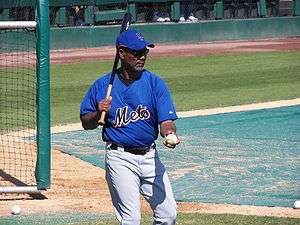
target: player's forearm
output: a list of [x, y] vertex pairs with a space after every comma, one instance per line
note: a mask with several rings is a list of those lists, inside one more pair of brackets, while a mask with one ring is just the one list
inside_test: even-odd
[[166, 137], [167, 135], [172, 133], [175, 134], [176, 134], [176, 127], [175, 122], [171, 120], [166, 120], [168, 121], [163, 121], [160, 125], [160, 133], [162, 137]]
[[98, 127], [99, 125], [98, 121], [100, 117], [100, 113], [97, 111], [98, 112], [94, 112], [88, 113], [80, 117], [82, 125], [85, 130], [92, 129], [94, 129]]

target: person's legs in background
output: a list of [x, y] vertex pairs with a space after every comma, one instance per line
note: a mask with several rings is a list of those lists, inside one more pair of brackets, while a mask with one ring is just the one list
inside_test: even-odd
[[184, 1], [182, 2], [181, 3], [181, 16], [179, 21], [182, 22], [186, 21], [189, 22], [195, 22], [199, 20], [193, 15], [194, 2], [192, 1]]
[[153, 7], [153, 22], [170, 22], [170, 19], [166, 4], [160, 4], [156, 3], [156, 5], [154, 2]]

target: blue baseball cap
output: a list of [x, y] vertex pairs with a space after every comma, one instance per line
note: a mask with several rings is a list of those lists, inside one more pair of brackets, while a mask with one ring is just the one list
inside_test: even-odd
[[139, 31], [133, 30], [128, 30], [123, 32], [118, 36], [118, 37], [116, 41], [116, 46], [121, 46], [135, 51], [139, 51], [144, 49], [148, 47], [152, 48], [156, 46], [155, 45], [145, 40], [141, 33]]

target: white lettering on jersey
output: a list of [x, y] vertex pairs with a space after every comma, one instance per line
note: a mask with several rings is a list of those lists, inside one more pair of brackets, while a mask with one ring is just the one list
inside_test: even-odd
[[122, 125], [126, 125], [130, 123], [131, 122], [135, 122], [139, 120], [143, 120], [151, 118], [150, 117], [150, 113], [146, 106], [138, 105], [138, 106], [135, 111], [130, 112], [130, 113], [127, 117], [128, 111], [128, 106], [126, 106], [122, 108], [118, 108], [116, 112], [115, 120], [113, 122], [113, 126], [116, 127], [121, 127]]

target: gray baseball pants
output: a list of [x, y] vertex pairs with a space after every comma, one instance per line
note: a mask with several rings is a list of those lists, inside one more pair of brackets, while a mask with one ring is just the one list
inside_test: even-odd
[[164, 166], [160, 160], [156, 149], [152, 149], [144, 155], [135, 155], [131, 153], [125, 152], [120, 148], [116, 150], [107, 149], [105, 159], [106, 167], [106, 177], [116, 215], [121, 225], [139, 225], [141, 220], [140, 201], [140, 195], [142, 195], [148, 202], [154, 213], [154, 221], [153, 225], [171, 225], [175, 224], [176, 218], [176, 205], [169, 179]]

